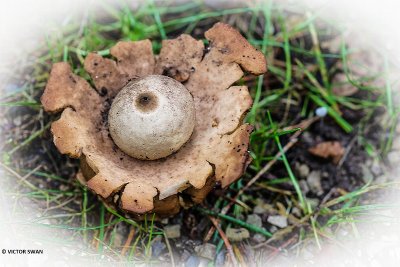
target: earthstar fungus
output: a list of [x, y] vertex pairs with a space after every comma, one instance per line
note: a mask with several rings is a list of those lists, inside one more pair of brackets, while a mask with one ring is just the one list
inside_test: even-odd
[[[250, 161], [248, 152], [249, 136], [253, 127], [243, 123], [244, 116], [253, 104], [247, 86], [231, 86], [247, 72], [258, 76], [266, 71], [266, 62], [263, 54], [250, 45], [245, 38], [229, 25], [217, 23], [204, 34], [210, 43], [206, 53], [203, 42], [184, 34], [175, 39], [163, 41], [159, 56], [153, 56], [151, 42], [147, 40], [133, 42], [127, 41], [118, 42], [110, 51], [112, 58], [105, 58], [95, 53], [89, 53], [83, 65], [91, 77], [96, 89], [92, 88], [87, 81], [73, 73], [68, 63], [62, 62], [53, 65], [48, 83], [41, 100], [46, 112], [62, 112], [60, 119], [52, 123], [51, 129], [56, 147], [63, 154], [80, 159], [81, 167], [77, 178], [102, 198], [104, 202], [139, 218], [144, 214], [155, 212], [158, 217], [170, 216], [178, 212], [180, 207], [201, 202], [217, 182], [224, 188], [242, 175]], [[110, 106], [119, 92], [132, 84], [148, 79], [149, 75], [164, 75], [182, 83], [193, 97], [195, 118], [194, 128], [189, 139], [180, 148], [172, 149], [173, 154], [154, 160], [144, 160], [130, 156], [118, 147], [111, 136], [109, 129]]]

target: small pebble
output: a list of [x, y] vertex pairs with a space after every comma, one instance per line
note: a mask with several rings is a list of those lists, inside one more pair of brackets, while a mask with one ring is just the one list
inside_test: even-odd
[[321, 183], [321, 172], [319, 171], [313, 171], [308, 175], [307, 180], [307, 182], [309, 187], [311, 191], [312, 192], [319, 196], [323, 194], [323, 191]]
[[59, 186], [59, 190], [62, 191], [67, 191], [71, 188], [70, 187], [69, 185], [62, 184]]
[[21, 116], [18, 116], [13, 119], [13, 124], [16, 126], [20, 126], [22, 124], [22, 120]]
[[226, 231], [226, 235], [230, 241], [232, 241], [236, 242], [241, 241], [250, 237], [250, 234], [248, 230], [244, 228], [228, 228]]
[[257, 199], [257, 205], [254, 207], [253, 212], [254, 214], [258, 214], [273, 213], [275, 209], [273, 207], [271, 204], [264, 203], [261, 199]]
[[283, 228], [287, 227], [288, 224], [287, 219], [286, 217], [279, 215], [272, 215], [268, 217], [267, 221], [271, 224], [277, 226], [281, 228]]
[[315, 110], [315, 114], [319, 117], [325, 117], [327, 114], [328, 113], [328, 109], [325, 107], [320, 107]]
[[214, 244], [208, 243], [206, 243], [195, 247], [195, 250], [198, 256], [211, 260], [215, 260], [214, 259], [216, 255], [216, 247]]
[[374, 177], [368, 166], [364, 165], [361, 166], [362, 174], [362, 179], [365, 184], [366, 184], [372, 181]]
[[180, 255], [180, 260], [182, 263], [187, 261], [192, 254], [193, 254], [192, 252], [187, 250], [188, 249], [183, 249], [183, 251]]
[[257, 243], [257, 244], [262, 243], [266, 241], [266, 237], [264, 235], [257, 233], [252, 237], [252, 239], [253, 241]]
[[246, 223], [259, 227], [262, 227], [262, 219], [259, 215], [255, 214], [251, 214], [247, 216]]
[[380, 161], [375, 160], [372, 164], [371, 168], [370, 168], [372, 173], [373, 173], [374, 176], [378, 176], [382, 174], [383, 172], [382, 168], [379, 162]]
[[349, 231], [345, 229], [341, 228], [337, 231], [336, 230], [336, 235], [339, 237], [345, 237], [349, 235]]
[[269, 232], [272, 233], [274, 233], [278, 231], [279, 230], [278, 227], [277, 227], [274, 225], [273, 225], [269, 228]]
[[151, 248], [152, 250], [152, 256], [157, 258], [163, 251], [166, 247], [166, 246], [163, 241], [162, 243], [162, 237], [160, 236], [158, 236], [153, 240]]
[[215, 266], [225, 266], [226, 251], [225, 249], [221, 249], [221, 250], [217, 255], [215, 261]]
[[200, 261], [199, 257], [195, 256], [196, 255], [192, 255], [186, 260], [188, 261], [186, 261], [184, 266], [187, 267], [198, 267], [200, 263]]
[[304, 164], [300, 164], [296, 166], [298, 168], [296, 168], [300, 178], [305, 178], [309, 175], [310, 171], [310, 169], [308, 165]]
[[199, 257], [200, 262], [198, 266], [199, 267], [209, 267], [210, 261], [211, 260], [201, 257]]
[[299, 218], [302, 216], [301, 210], [299, 208], [295, 207], [293, 207], [292, 212], [292, 214]]
[[164, 231], [166, 235], [167, 238], [171, 238], [171, 239], [175, 238], [179, 238], [181, 235], [181, 226], [178, 224], [174, 224], [176, 225], [168, 225], [164, 227]]
[[265, 210], [262, 206], [263, 205], [258, 205], [254, 207], [253, 212], [256, 214], [262, 214], [266, 211]]
[[303, 180], [300, 180], [299, 183], [300, 188], [304, 195], [308, 193], [310, 190], [309, 186], [308, 185], [307, 181]]

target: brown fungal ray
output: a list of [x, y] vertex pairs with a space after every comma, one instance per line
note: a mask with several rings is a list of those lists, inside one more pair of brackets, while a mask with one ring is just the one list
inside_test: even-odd
[[122, 72], [118, 67], [115, 61], [107, 58], [103, 58], [102, 56], [95, 53], [89, 53], [84, 62], [84, 67], [91, 77], [94, 84], [100, 94], [104, 95], [115, 96], [123, 86], [127, 83], [129, 79], [128, 75]]
[[127, 74], [129, 78], [140, 77], [146, 76], [154, 73], [155, 59], [152, 50], [152, 45], [150, 40], [147, 39], [145, 40], [133, 42], [129, 41], [121, 41], [111, 48], [110, 51], [111, 55], [117, 59], [117, 63], [119, 70], [123, 73]]
[[[216, 93], [214, 107], [211, 114], [212, 119], [212, 126], [217, 129], [217, 133], [222, 135], [234, 131], [243, 120], [243, 117], [248, 109], [250, 108], [253, 102], [248, 90], [247, 86], [233, 86], [225, 90], [223, 90]], [[224, 110], [227, 107], [232, 107], [232, 109], [229, 113]]]
[[51, 113], [59, 112], [68, 107], [81, 112], [81, 115], [87, 116], [91, 113], [90, 110], [97, 107], [98, 105], [102, 105], [102, 101], [100, 97], [90, 86], [84, 79], [72, 73], [70, 64], [63, 62], [53, 64], [49, 79], [47, 83], [46, 88], [41, 98], [44, 110]]
[[111, 48], [110, 51], [111, 55], [117, 59], [117, 62], [107, 58], [103, 58], [102, 56], [95, 53], [89, 53], [84, 62], [84, 67], [91, 77], [98, 92], [105, 94], [111, 97], [115, 96], [124, 85], [131, 79], [148, 75], [153, 73], [155, 61], [150, 40], [136, 41], [138, 42], [121, 41]]
[[155, 73], [163, 75], [169, 76], [181, 82], [186, 81], [189, 77], [191, 73], [195, 71], [195, 67], [201, 60], [203, 55], [204, 47], [204, 43], [200, 40], [195, 40], [192, 36], [185, 34], [181, 34], [178, 38], [169, 40], [162, 40], [162, 48], [159, 55], [156, 66]]
[[[160, 54], [165, 56], [158, 58], [156, 71], [160, 71], [164, 68], [173, 66], [181, 75], [194, 67], [195, 71], [190, 73], [185, 85], [194, 97], [197, 119], [192, 137], [179, 151], [163, 159], [148, 161], [137, 160], [125, 154], [117, 148], [109, 136], [107, 127], [100, 115], [106, 110], [107, 102], [93, 90], [88, 93], [89, 85], [80, 77], [78, 83], [70, 83], [69, 78], [72, 74], [70, 68], [65, 67], [65, 63], [59, 63], [54, 66], [42, 100], [45, 110], [54, 112], [65, 109], [60, 119], [53, 123], [54, 127], [53, 131], [55, 143], [60, 152], [84, 160], [82, 172], [85, 177], [87, 186], [105, 200], [117, 193], [121, 195], [119, 205], [122, 210], [135, 214], [155, 212], [161, 216], [171, 215], [179, 210], [178, 192], [191, 195], [194, 202], [200, 202], [216, 182], [220, 182], [222, 186], [226, 186], [240, 177], [249, 163], [248, 145], [252, 126], [242, 123], [244, 115], [253, 104], [246, 86], [230, 86], [243, 76], [243, 70], [256, 74], [264, 72], [266, 63], [264, 56], [250, 45], [239, 33], [228, 25], [218, 23], [205, 34], [210, 41], [210, 50], [202, 59], [202, 54], [192, 51], [190, 47], [196, 46], [196, 51], [200, 51], [200, 44], [188, 35], [166, 42]], [[118, 81], [128, 70], [122, 71], [119, 65], [110, 59], [100, 58], [91, 54], [85, 61], [85, 67], [93, 65], [93, 60], [98, 61], [103, 71], [113, 71], [118, 70], [120, 74], [95, 81], [96, 87], [107, 84], [114, 94], [121, 89], [123, 82]], [[133, 62], [130, 52], [119, 54], [112, 48], [115, 57], [124, 62]], [[92, 76], [100, 73], [98, 69], [87, 68]], [[193, 57], [182, 56], [182, 49]], [[138, 58], [134, 63], [142, 65]], [[175, 49], [175, 43], [180, 49]], [[69, 90], [59, 90], [65, 87]]]
[[217, 57], [222, 59], [226, 62], [236, 62], [246, 71], [258, 75], [262, 74], [266, 72], [266, 61], [264, 55], [253, 47], [251, 45], [239, 32], [229, 25], [222, 23], [216, 23], [212, 28], [205, 33], [205, 37], [210, 41], [213, 51], [221, 54], [223, 54]]

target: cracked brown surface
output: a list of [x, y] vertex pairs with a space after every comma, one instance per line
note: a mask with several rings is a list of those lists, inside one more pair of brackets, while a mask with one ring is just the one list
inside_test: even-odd
[[[228, 25], [217, 22], [205, 35], [210, 41], [210, 50], [204, 55], [204, 45], [188, 35], [182, 35], [176, 39], [163, 41], [163, 46], [156, 62], [153, 55], [150, 41], [126, 42], [118, 42], [110, 51], [117, 61], [92, 53], [86, 57], [84, 65], [97, 90], [93, 90], [85, 80], [73, 74], [67, 63], [57, 63], [53, 66], [47, 86], [41, 100], [46, 111], [51, 112], [63, 111], [60, 119], [52, 124], [51, 130], [54, 136], [54, 142], [60, 152], [84, 161], [82, 172], [86, 179], [89, 188], [104, 199], [109, 200], [116, 194], [120, 195], [117, 204], [121, 210], [134, 214], [142, 214], [155, 211], [159, 216], [167, 216], [178, 212], [181, 202], [178, 196], [178, 192], [191, 196], [193, 202], [199, 203], [218, 181], [224, 187], [241, 177], [249, 162], [248, 145], [252, 126], [242, 123], [244, 115], [251, 107], [252, 101], [246, 86], [230, 86], [243, 76], [243, 70], [259, 75], [266, 71], [266, 63], [263, 54], [255, 49], [234, 29]], [[163, 159], [151, 161], [142, 161], [128, 156], [118, 149], [109, 136], [106, 117], [110, 102], [123, 86], [131, 79], [144, 76], [153, 73], [168, 75], [183, 82], [194, 98], [196, 109], [196, 125], [191, 139], [178, 152]]]

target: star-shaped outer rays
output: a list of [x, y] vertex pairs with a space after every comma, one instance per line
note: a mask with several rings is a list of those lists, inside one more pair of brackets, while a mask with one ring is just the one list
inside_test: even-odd
[[[158, 216], [168, 216], [178, 212], [182, 203], [179, 199], [179, 192], [190, 197], [193, 202], [200, 202], [218, 181], [223, 188], [238, 179], [243, 173], [249, 163], [248, 145], [252, 126], [243, 123], [244, 116], [253, 104], [247, 86], [231, 86], [242, 77], [245, 71], [257, 75], [266, 72], [266, 63], [264, 55], [251, 46], [232, 26], [217, 22], [204, 36], [211, 42], [207, 53], [202, 42], [184, 34], [175, 39], [163, 41], [159, 56], [153, 56], [151, 42], [147, 40], [133, 42], [125, 41], [118, 42], [110, 51], [113, 58], [105, 58], [95, 53], [91, 53], [85, 58], [84, 67], [90, 75], [95, 86], [96, 91], [82, 78], [74, 74], [67, 63], [57, 63], [53, 66], [47, 86], [41, 100], [46, 111], [51, 112], [62, 112], [60, 119], [54, 122], [51, 128], [56, 146], [60, 152], [81, 160], [81, 169], [85, 182], [90, 189], [109, 202], [118, 195], [117, 203], [120, 209], [132, 214], [156, 212]], [[148, 74], [160, 74], [169, 76], [183, 83], [193, 96], [196, 109], [196, 125], [191, 139], [178, 152], [163, 159], [151, 161], [143, 161], [130, 157], [117, 148], [109, 134], [107, 123], [107, 113], [113, 98], [128, 81]]]

